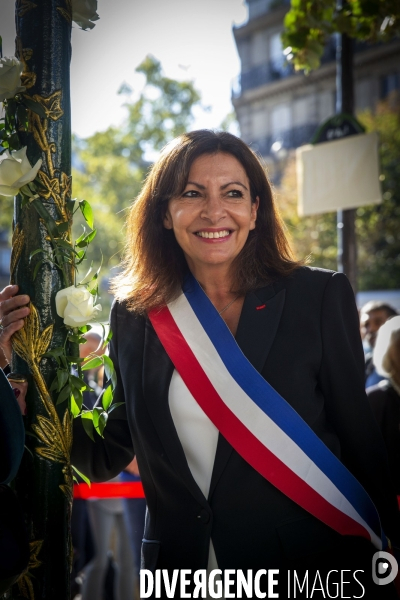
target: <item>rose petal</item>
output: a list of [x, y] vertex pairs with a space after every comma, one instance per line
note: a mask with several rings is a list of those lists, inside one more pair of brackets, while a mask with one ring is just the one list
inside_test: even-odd
[[27, 163], [27, 168], [30, 170], [31, 166], [26, 156], [27, 149], [27, 145], [18, 150], [16, 150], [12, 151], [11, 156], [16, 160], [22, 165]]
[[0, 195], [7, 196], [15, 196], [18, 194], [19, 190], [19, 188], [14, 188], [9, 186], [1, 185], [0, 186]]
[[15, 57], [5, 57], [0, 59], [0, 102], [13, 97], [17, 94], [25, 89], [25, 87], [21, 86], [21, 76], [23, 69], [23, 64]]
[[15, 160], [11, 157], [4, 160], [0, 163], [0, 184], [11, 186], [18, 187], [16, 183], [23, 175], [21, 168], [21, 164]]
[[17, 181], [16, 181], [14, 185], [18, 185], [20, 187], [19, 188], [28, 183], [34, 180], [42, 164], [42, 159], [39, 159], [36, 163], [30, 170], [29, 172], [24, 175]]
[[67, 288], [65, 288], [57, 292], [55, 299], [56, 307], [56, 311], [58, 315], [62, 318], [64, 318], [64, 312], [66, 307], [68, 303], [68, 296], [70, 292], [74, 287], [75, 286], [71, 286]]

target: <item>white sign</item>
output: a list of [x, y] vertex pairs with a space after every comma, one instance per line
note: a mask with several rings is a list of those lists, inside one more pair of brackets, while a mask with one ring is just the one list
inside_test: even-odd
[[382, 203], [382, 198], [379, 180], [378, 136], [376, 132], [366, 134], [360, 134], [346, 137], [338, 140], [312, 145], [302, 146], [296, 150], [297, 167], [298, 211], [299, 216], [325, 213], [342, 209], [348, 209], [371, 204]]

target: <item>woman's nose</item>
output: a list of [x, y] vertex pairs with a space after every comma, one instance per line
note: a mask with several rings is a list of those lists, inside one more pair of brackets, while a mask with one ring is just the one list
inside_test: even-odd
[[224, 204], [222, 199], [218, 193], [210, 193], [207, 197], [202, 212], [202, 217], [208, 219], [212, 222], [218, 221], [225, 216], [226, 213]]

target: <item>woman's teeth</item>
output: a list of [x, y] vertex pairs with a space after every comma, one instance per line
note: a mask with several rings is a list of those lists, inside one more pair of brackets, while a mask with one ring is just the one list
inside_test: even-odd
[[230, 234], [228, 230], [222, 230], [224, 231], [214, 232], [202, 231], [196, 232], [196, 236], [197, 235], [204, 238], [221, 238], [226, 237]]

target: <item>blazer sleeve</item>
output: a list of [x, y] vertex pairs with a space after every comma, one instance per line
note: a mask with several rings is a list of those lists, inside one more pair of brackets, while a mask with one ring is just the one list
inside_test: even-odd
[[364, 374], [365, 364], [359, 328], [359, 319], [353, 291], [346, 276], [340, 273], [334, 273], [327, 283], [324, 294], [321, 315], [321, 326], [323, 353], [319, 376], [319, 384], [326, 400], [327, 415], [339, 438], [341, 447], [341, 460], [357, 478], [369, 494], [375, 504], [380, 515], [384, 531], [391, 540], [399, 541], [398, 511], [396, 497], [391, 485], [388, 462], [383, 440], [371, 411], [365, 392]]
[[[130, 463], [134, 456], [134, 451], [127, 416], [124, 390], [119, 367], [118, 354], [118, 339], [119, 335], [118, 326], [118, 315], [119, 305], [116, 301], [111, 309], [110, 324], [113, 336], [110, 342], [109, 354], [116, 370], [117, 382], [114, 395], [113, 403], [123, 403], [114, 409], [109, 416], [104, 432], [104, 439], [94, 431], [95, 442], [91, 440], [82, 427], [82, 422], [79, 417], [74, 420], [73, 443], [71, 458], [71, 462], [92, 481], [97, 482], [106, 481], [116, 476]], [[96, 404], [101, 402], [100, 396]]]

